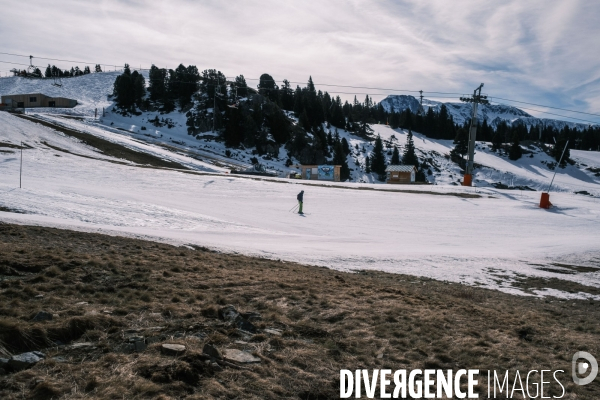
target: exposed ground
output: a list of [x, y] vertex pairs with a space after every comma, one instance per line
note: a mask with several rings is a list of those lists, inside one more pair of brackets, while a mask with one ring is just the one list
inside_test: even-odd
[[[84, 143], [99, 150], [103, 154], [117, 158], [133, 162], [137, 164], [147, 165], [164, 168], [189, 169], [184, 166], [176, 162], [165, 160], [153, 155], [132, 150], [126, 147], [95, 136], [91, 134], [63, 127], [57, 124], [53, 124], [30, 116], [18, 114], [13, 114], [19, 117], [50, 128], [58, 131], [66, 135], [80, 140]], [[44, 143], [46, 145], [60, 151], [65, 151], [64, 149], [56, 148]]]
[[[562, 381], [570, 399], [600, 399], [600, 381], [581, 387], [570, 384], [571, 356], [580, 349], [600, 356], [600, 310], [597, 302], [513, 296], [499, 292], [407, 276], [375, 272], [348, 274], [328, 269], [213, 252], [200, 248], [175, 247], [154, 242], [48, 228], [0, 224], [0, 358], [36, 349], [46, 353], [46, 359], [21, 372], [0, 371], [0, 399], [41, 398], [124, 398], [331, 399], [339, 397], [339, 370], [365, 368], [413, 369], [420, 368], [500, 370], [523, 371], [546, 369], [565, 369]], [[229, 348], [248, 350], [261, 359], [261, 363], [218, 368], [207, 364], [201, 350], [206, 342], [222, 350]], [[218, 310], [230, 303], [240, 311], [261, 313], [253, 322], [260, 331], [251, 335], [218, 318]], [[129, 337], [136, 335], [152, 343], [139, 354], [123, 351]], [[179, 343], [188, 347], [184, 355], [177, 357], [162, 355], [159, 349], [162, 343]], [[35, 322], [31, 319], [41, 310], [53, 314], [51, 321]], [[487, 398], [484, 372], [480, 377], [481, 398]], [[553, 385], [549, 395], [561, 395], [560, 386]], [[281, 334], [265, 332], [265, 328], [279, 330]]]

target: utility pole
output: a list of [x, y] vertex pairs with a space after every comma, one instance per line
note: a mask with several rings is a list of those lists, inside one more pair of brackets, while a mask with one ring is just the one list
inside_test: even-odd
[[482, 83], [478, 88], [474, 90], [473, 97], [469, 98], [461, 97], [461, 101], [473, 103], [472, 114], [469, 132], [468, 157], [466, 169], [463, 182], [463, 186], [472, 186], [472, 177], [474, 161], [474, 152], [476, 139], [477, 123], [477, 109], [478, 103], [485, 104], [490, 104], [486, 96], [481, 96], [481, 90], [485, 84]]
[[564, 148], [558, 163], [556, 167], [555, 166], [555, 171], [552, 179], [546, 192], [542, 192], [540, 200], [540, 204], [539, 207], [541, 208], [548, 209], [550, 208], [552, 204], [550, 202], [549, 197], [549, 193], [557, 172], [558, 165], [561, 163], [567, 148], [568, 148], [569, 140], [567, 140], [567, 141]]
[[216, 105], [217, 89], [219, 85], [219, 80], [217, 76], [217, 83], [214, 89], [214, 97], [213, 116], [213, 132], [215, 132], [216, 114]]
[[21, 140], [21, 149], [20, 166], [20, 184], [19, 188], [22, 188], [22, 163], [23, 147], [23, 143]]

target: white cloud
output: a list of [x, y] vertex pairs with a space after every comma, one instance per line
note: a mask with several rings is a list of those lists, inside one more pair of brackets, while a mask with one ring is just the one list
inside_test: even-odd
[[[593, 0], [564, 1], [544, 0], [489, 2], [466, 0], [459, 2], [442, 0], [346, 1], [334, 0], [325, 2], [310, 0], [300, 2], [262, 1], [198, 1], [186, 0], [163, 1], [105, 0], [93, 3], [70, 0], [54, 1], [50, 7], [46, 1], [32, 0], [26, 8], [2, 6], [0, 14], [0, 32], [5, 52], [120, 65], [128, 61], [133, 67], [154, 64], [173, 68], [180, 63], [197, 65], [199, 69], [216, 68], [230, 76], [243, 74], [248, 78], [256, 78], [265, 71], [278, 79], [305, 82], [311, 74], [315, 82], [431, 91], [470, 92], [482, 81], [489, 95], [594, 111], [600, 105], [599, 80], [600, 53], [598, 47], [600, 4]], [[331, 92], [348, 92], [352, 90], [321, 87]], [[0, 56], [1, 61], [23, 61], [27, 60]], [[11, 65], [0, 63], [0, 69], [6, 71]], [[357, 90], [359, 98], [364, 98], [364, 90]]]

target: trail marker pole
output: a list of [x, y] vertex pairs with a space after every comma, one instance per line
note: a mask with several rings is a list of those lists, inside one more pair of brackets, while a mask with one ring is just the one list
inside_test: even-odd
[[549, 209], [552, 205], [549, 200], [549, 193], [557, 172], [556, 168], [558, 168], [558, 167], [562, 161], [563, 158], [565, 153], [568, 146], [569, 141], [567, 140], [559, 161], [557, 166], [556, 166], [554, 174], [552, 179], [546, 192], [542, 192], [541, 196], [539, 208]]
[[21, 140], [21, 148], [20, 165], [20, 184], [19, 188], [22, 188], [22, 164], [23, 156], [22, 158], [23, 152], [23, 143]]

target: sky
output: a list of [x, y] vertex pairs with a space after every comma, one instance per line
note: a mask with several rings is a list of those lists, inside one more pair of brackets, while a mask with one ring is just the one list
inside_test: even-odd
[[[378, 102], [389, 94], [410, 94], [422, 89], [427, 98], [457, 102], [460, 94], [470, 94], [481, 83], [485, 84], [483, 91], [495, 102], [515, 105], [536, 116], [576, 121], [600, 123], [600, 3], [596, 0], [511, 0], [499, 2], [473, 0], [315, 1], [252, 1], [173, 0], [169, 1], [107, 0], [88, 1], [56, 0], [52, 2], [31, 0], [25, 8], [6, 2], [0, 6], [0, 53], [34, 55], [34, 64], [43, 67], [50, 62], [64, 68], [89, 64], [118, 65], [147, 68], [152, 64], [173, 69], [179, 64], [195, 65], [201, 70], [214, 67], [230, 77], [243, 74], [251, 86], [261, 74], [268, 73], [278, 81], [285, 79], [303, 86], [311, 75], [317, 88], [349, 100], [356, 96], [361, 102], [368, 92]], [[28, 58], [0, 54], [0, 74], [5, 77], [11, 68], [28, 63]], [[581, 114], [548, 108], [543, 106], [562, 108], [596, 115]], [[44, 60], [40, 57], [84, 62], [75, 63]], [[533, 103], [541, 106], [513, 102], [509, 100]], [[547, 111], [560, 115], [544, 114], [537, 111]]]

